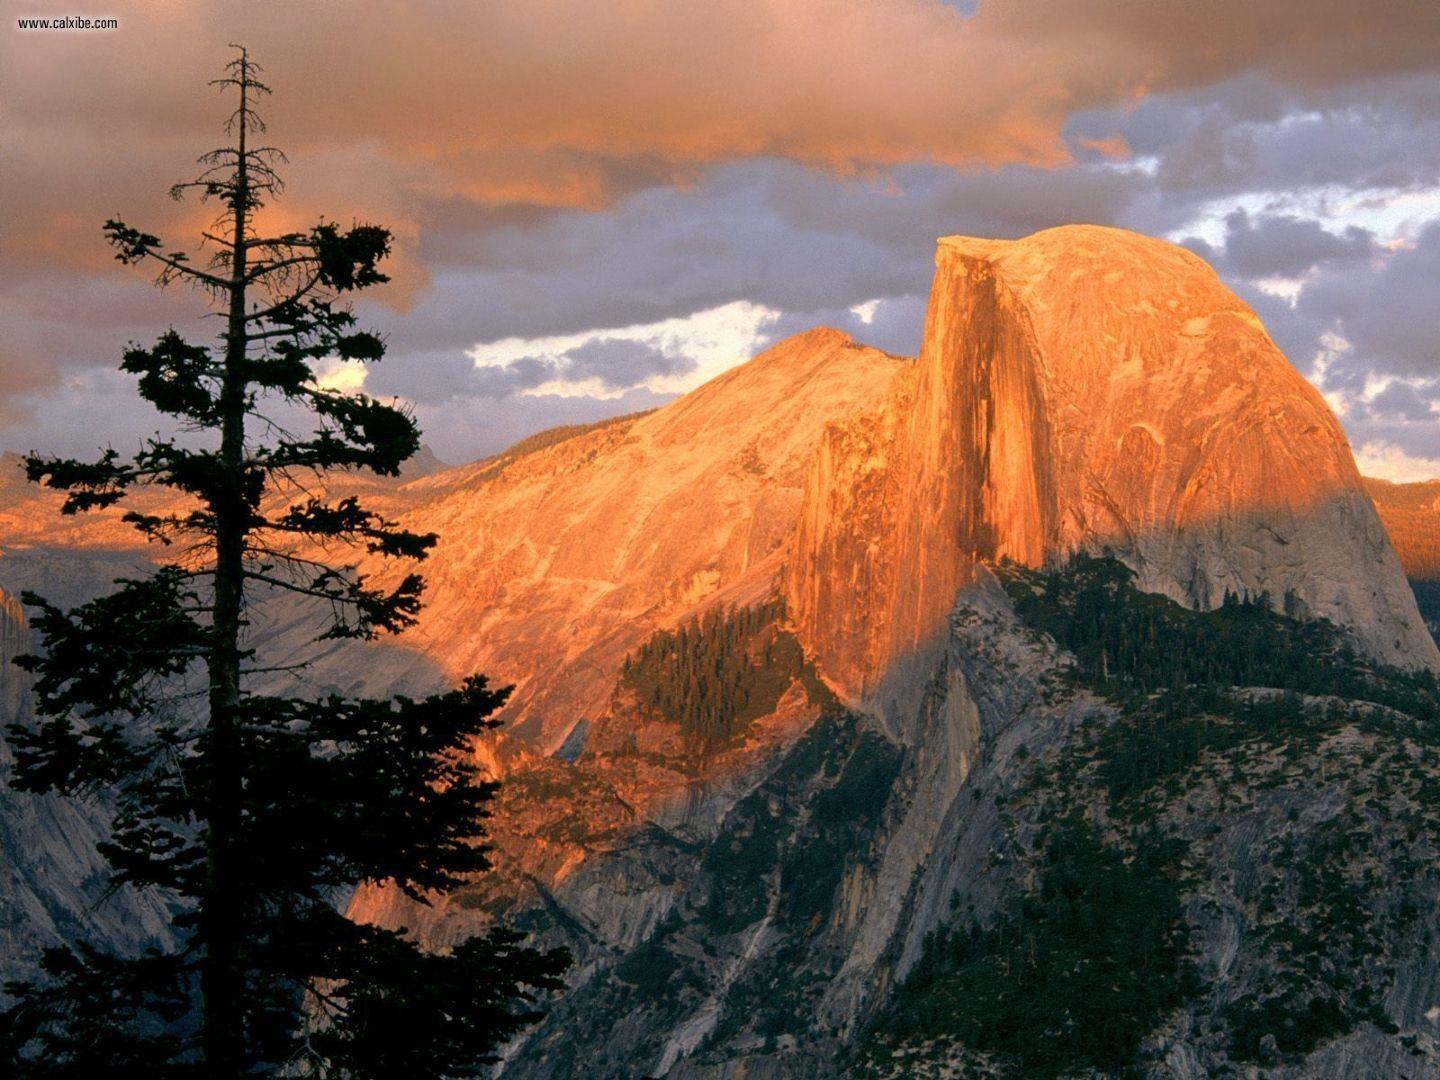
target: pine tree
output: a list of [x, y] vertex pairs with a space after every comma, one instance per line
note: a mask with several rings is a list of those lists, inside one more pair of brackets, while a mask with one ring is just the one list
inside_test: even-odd
[[[66, 611], [26, 593], [44, 649], [22, 662], [35, 675], [37, 726], [11, 729], [18, 789], [102, 795], [115, 814], [103, 851], [116, 887], [160, 890], [173, 901], [181, 950], [125, 958], [82, 943], [46, 953], [38, 981], [7, 986], [15, 1001], [0, 1018], [0, 1039], [12, 1076], [306, 1075], [425, 1078], [469, 1074], [536, 1014], [537, 993], [556, 988], [568, 958], [520, 946], [520, 935], [499, 927], [443, 953], [426, 952], [400, 933], [348, 921], [335, 903], [355, 882], [386, 882], [419, 903], [488, 867], [482, 822], [495, 789], [472, 766], [466, 743], [493, 721], [507, 694], [474, 676], [457, 689], [421, 700], [266, 696], [255, 687], [264, 670], [246, 630], [254, 604], [288, 594], [325, 612], [318, 639], [369, 638], [406, 629], [419, 611], [420, 576], [398, 573], [385, 588], [326, 556], [341, 544], [384, 561], [422, 559], [437, 537], [410, 532], [364, 508], [356, 498], [315, 495], [327, 473], [365, 470], [392, 477], [419, 446], [417, 424], [402, 408], [324, 386], [315, 373], [319, 361], [379, 361], [385, 348], [343, 304], [348, 295], [388, 280], [378, 267], [390, 251], [390, 232], [370, 224], [263, 235], [255, 215], [281, 188], [280, 151], [257, 144], [258, 67], [242, 48], [217, 84], [239, 100], [227, 126], [232, 143], [203, 157], [200, 177], [172, 190], [218, 203], [223, 212], [204, 238], [215, 254], [201, 266], [150, 234], [113, 219], [104, 228], [120, 262], [155, 266], [160, 285], [184, 281], [207, 291], [224, 321], [218, 347], [193, 344], [171, 329], [150, 349], [131, 345], [122, 359], [143, 397], [182, 426], [184, 439], [152, 437], [131, 461], [108, 449], [92, 463], [30, 455], [29, 479], [66, 492], [64, 514], [111, 506], [145, 485], [173, 489], [181, 511], [125, 514], [127, 521], [174, 556], [147, 576], [118, 580], [114, 592]], [[281, 427], [266, 411], [279, 404], [283, 417], [306, 416], [301, 435]]]

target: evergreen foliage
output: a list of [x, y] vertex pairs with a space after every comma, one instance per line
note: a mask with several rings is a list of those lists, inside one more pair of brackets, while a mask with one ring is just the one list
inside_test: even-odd
[[635, 693], [642, 711], [677, 725], [685, 736], [712, 747], [729, 744], [753, 721], [773, 711], [787, 687], [807, 674], [807, 665], [799, 641], [776, 626], [784, 616], [783, 602], [778, 599], [745, 608], [715, 609], [673, 631], [659, 631], [623, 663], [620, 686]]
[[1018, 615], [1073, 654], [1087, 683], [1103, 690], [1156, 690], [1187, 686], [1254, 686], [1302, 689], [1316, 693], [1349, 691], [1371, 683], [1367, 668], [1342, 641], [1337, 630], [1325, 621], [1291, 618], [1273, 611], [1268, 596], [1249, 597], [1227, 594], [1219, 609], [1193, 611], [1166, 597], [1136, 590], [1133, 571], [1115, 559], [1082, 555], [1075, 555], [1063, 568], [1040, 571], [1008, 566], [1001, 577]]
[[[1112, 707], [1040, 758], [1017, 754], [1013, 785], [992, 797], [1005, 832], [990, 865], [1008, 874], [997, 909], [932, 936], [920, 961], [870, 1028], [863, 1045], [868, 1064], [882, 1075], [906, 1054], [962, 1051], [979, 1073], [998, 1076], [1141, 1075], [1145, 1042], [1178, 1007], [1201, 1019], [1207, 1031], [1190, 1034], [1237, 1061], [1288, 1062], [1365, 1023], [1395, 1034], [1382, 1002], [1405, 952], [1424, 930], [1413, 898], [1440, 842], [1440, 691], [1432, 674], [1385, 668], [1356, 655], [1336, 626], [1274, 612], [1265, 598], [1230, 597], [1214, 611], [1194, 611], [1135, 587], [1134, 574], [1115, 560], [1078, 555], [1066, 565], [1042, 570], [1003, 567], [1000, 578], [1023, 622], [1061, 644], [1075, 660], [1068, 679], [1108, 698]], [[1195, 907], [1210, 904], [1213, 889], [1248, 905], [1227, 985], [1199, 980], [1190, 947]], [[1268, 805], [1308, 805], [1315, 818], [1237, 840], [1224, 822], [1254, 820], [1261, 799]], [[1242, 889], [1230, 876], [1235, 842], [1245, 843], [1251, 881]]]
[[[1076, 679], [1123, 704], [1124, 716], [1100, 741], [1100, 774], [1116, 799], [1139, 793], [1195, 764], [1205, 751], [1223, 749], [1258, 739], [1274, 742], [1313, 741], [1324, 728], [1323, 716], [1301, 707], [1298, 694], [1371, 702], [1427, 723], [1440, 720], [1440, 690], [1432, 673], [1381, 668], [1356, 655], [1335, 626], [1323, 620], [1300, 620], [1272, 610], [1266, 598], [1227, 597], [1219, 609], [1195, 612], [1163, 596], [1138, 591], [1131, 571], [1116, 560], [1079, 555], [1061, 569], [1035, 571], [1010, 568], [1002, 580], [1024, 621], [1050, 635], [1076, 657]], [[1262, 697], [1248, 690], [1259, 687], [1283, 692]], [[1347, 713], [1331, 715], [1331, 726]]]
[[1121, 1073], [1133, 1064], [1137, 1044], [1166, 1012], [1182, 1002], [1196, 986], [1173, 868], [1177, 845], [1146, 836], [1133, 853], [1103, 840], [1094, 826], [1076, 815], [1060, 823], [1051, 835], [1033, 891], [1014, 894], [990, 926], [931, 937], [922, 959], [902, 986], [885, 1024], [887, 1036], [903, 1040], [945, 1029], [971, 1048], [997, 1056], [1025, 1077], [1054, 1077], [1089, 1069]]
[[[126, 521], [176, 555], [149, 576], [117, 581], [115, 591], [67, 612], [26, 593], [44, 649], [22, 662], [35, 675], [37, 725], [11, 728], [17, 789], [102, 796], [116, 813], [102, 848], [114, 886], [156, 890], [173, 900], [182, 948], [173, 954], [115, 957], [82, 942], [46, 954], [38, 981], [7, 986], [15, 1002], [0, 1018], [0, 1050], [10, 1075], [25, 1077], [307, 1075], [422, 1078], [470, 1075], [535, 1014], [536, 993], [558, 986], [566, 957], [522, 947], [518, 935], [499, 927], [443, 953], [427, 953], [401, 933], [350, 922], [333, 901], [355, 882], [386, 882], [419, 903], [488, 867], [482, 827], [495, 786], [483, 780], [465, 750], [507, 697], [480, 678], [426, 699], [285, 699], [256, 692], [264, 667], [246, 636], [247, 614], [259, 597], [289, 593], [321, 604], [320, 638], [369, 638], [406, 629], [417, 617], [422, 581], [416, 573], [387, 574], [384, 586], [322, 557], [339, 545], [387, 560], [421, 560], [437, 538], [407, 531], [349, 498], [329, 500], [310, 493], [329, 471], [363, 470], [392, 477], [420, 445], [412, 416], [390, 404], [329, 388], [316, 375], [321, 360], [377, 361], [385, 350], [342, 303], [351, 293], [383, 282], [391, 234], [379, 225], [318, 223], [307, 231], [262, 236], [254, 215], [280, 188], [278, 149], [255, 145], [258, 69], [242, 48], [218, 84], [239, 99], [228, 126], [234, 142], [203, 157], [200, 178], [175, 188], [219, 203], [223, 212], [205, 238], [215, 254], [201, 266], [152, 235], [113, 219], [104, 227], [121, 263], [155, 266], [160, 284], [185, 281], [209, 293], [224, 320], [218, 347], [195, 344], [168, 330], [153, 347], [130, 346], [121, 363], [147, 399], [189, 434], [183, 442], [156, 435], [128, 462], [109, 449], [93, 462], [28, 457], [29, 479], [66, 492], [67, 515], [115, 504], [144, 484], [166, 485], [186, 498], [182, 512], [126, 515]], [[291, 432], [266, 411], [278, 402], [285, 417], [307, 416], [308, 431]], [[178, 692], [199, 680], [201, 695]]]

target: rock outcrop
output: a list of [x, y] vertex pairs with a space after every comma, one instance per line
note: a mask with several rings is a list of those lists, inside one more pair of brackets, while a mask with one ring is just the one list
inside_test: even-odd
[[913, 379], [882, 410], [850, 418], [830, 433], [815, 466], [785, 587], [796, 619], [825, 672], [854, 697], [887, 696], [886, 684], [913, 684], [913, 660], [924, 658], [960, 588], [973, 581], [976, 566], [1008, 560], [1033, 567], [1076, 550], [1108, 551], [1134, 567], [1144, 587], [1200, 608], [1219, 605], [1226, 594], [1267, 595], [1296, 614], [1326, 618], [1348, 627], [1363, 650], [1390, 664], [1434, 668], [1440, 661], [1353, 462], [1344, 434], [1320, 395], [1288, 364], [1254, 315], [1196, 255], [1172, 245], [1115, 229], [1073, 225], [1009, 242], [949, 236], [940, 240], [922, 350]]
[[[1054, 699], [1044, 687], [1064, 663], [1017, 628], [986, 567], [1008, 560], [1036, 567], [1082, 549], [1114, 554], [1136, 569], [1141, 586], [1197, 608], [1217, 607], [1227, 594], [1266, 595], [1293, 614], [1331, 618], [1372, 658], [1416, 669], [1433, 666], [1436, 653], [1333, 416], [1269, 341], [1253, 315], [1190, 252], [1112, 230], [1062, 229], [1015, 243], [943, 240], [922, 355], [917, 363], [867, 365], [864, 394], [831, 397], [828, 423], [806, 427], [806, 451], [776, 470], [759, 444], [747, 472], [785, 475], [786, 524], [766, 559], [741, 561], [694, 595], [678, 590], [692, 564], [651, 564], [650, 595], [678, 596], [629, 628], [642, 634], [712, 602], [750, 602], [779, 580], [796, 636], [853, 713], [805, 728], [804, 708], [792, 704], [784, 737], [763, 720], [751, 740], [760, 751], [715, 762], [698, 777], [668, 776], [645, 755], [612, 757], [599, 740], [539, 767], [549, 799], [517, 799], [506, 812], [524, 827], [501, 844], [510, 897], [524, 892], [532, 927], [579, 956], [575, 990], [517, 1051], [507, 1076], [626, 1075], [626, 1069], [676, 1077], [827, 1075], [832, 1059], [921, 955], [926, 934], [945, 923], [957, 894], [984, 912], [999, 900], [985, 879], [1002, 814], [977, 792], [1013, 788], [1026, 755], [1066, 744], [1080, 725], [1114, 723], [1114, 712], [1084, 695]], [[421, 914], [374, 890], [357, 898], [356, 915], [419, 926], [443, 944], [504, 906], [504, 895], [483, 891]], [[677, 428], [674, 419], [721, 408], [710, 397], [638, 421], [675, 434], [665, 445], [682, 460], [718, 460], [709, 423]], [[545, 677], [612, 691], [625, 647], [618, 638]], [[638, 716], [593, 697], [575, 705], [601, 731], [643, 730]], [[525, 466], [547, 477], [597, 433], [533, 458]], [[666, 517], [666, 528], [710, 535], [691, 518]], [[524, 708], [540, 716], [560, 699], [533, 696]], [[622, 551], [608, 540], [588, 557]], [[794, 463], [806, 467], [802, 497]]]
[[1365, 489], [1373, 501], [1407, 576], [1413, 581], [1440, 582], [1440, 480], [1406, 483], [1400, 483], [1366, 478]]

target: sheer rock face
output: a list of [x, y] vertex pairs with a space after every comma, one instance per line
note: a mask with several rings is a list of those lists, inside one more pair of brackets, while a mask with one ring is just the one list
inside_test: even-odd
[[[576, 732], [574, 761], [531, 760], [569, 800], [507, 805], [495, 827], [507, 880], [529, 882], [587, 920], [600, 939], [632, 948], [636, 929], [653, 927], [673, 898], [670, 886], [601, 886], [600, 881], [645, 878], [615, 871], [607, 848], [654, 826], [702, 845], [711, 841], [742, 793], [772, 770], [812, 713], [762, 719], [744, 752], [708, 763], [702, 776], [652, 768], [644, 757], [606, 758], [604, 736], [644, 728], [613, 696], [623, 657], [652, 634], [716, 603], [751, 603], [780, 583], [797, 636], [831, 685], [905, 747], [930, 747], [921, 772], [934, 793], [905, 806], [872, 898], [897, 896], [936, 843], [934, 807], [952, 799], [981, 743], [965, 688], [944, 689], [956, 666], [948, 620], [959, 594], [986, 590], [985, 563], [1009, 558], [1032, 566], [1080, 548], [1112, 550], [1140, 571], [1141, 585], [1200, 607], [1219, 603], [1227, 591], [1290, 595], [1298, 610], [1335, 619], [1381, 659], [1427, 665], [1436, 655], [1334, 419], [1245, 308], [1197, 257], [1172, 246], [1108, 229], [1065, 228], [1017, 242], [942, 240], [922, 353], [914, 364], [857, 347], [832, 330], [800, 335], [656, 413], [601, 428], [505, 465], [444, 473], [407, 486], [411, 498], [434, 488], [405, 520], [443, 536], [427, 570], [431, 607], [407, 641], [450, 677], [475, 669], [518, 684], [511, 729], [548, 754]], [[403, 913], [383, 890], [357, 896], [355, 916], [415, 926], [442, 943], [463, 934], [482, 906]], [[897, 929], [889, 918], [857, 922], [848, 957], [862, 983]]]
[[[1357, 474], [1344, 434], [1321, 397], [1287, 362], [1254, 315], [1198, 257], [1180, 248], [1120, 230], [1073, 225], [1012, 241], [942, 238], [915, 382], [875, 415], [853, 417], [831, 432], [816, 462], [785, 588], [794, 614], [825, 670], [850, 696], [894, 703], [895, 676], [921, 666], [959, 589], [972, 581], [977, 563], [1009, 559], [1033, 566], [1079, 549], [1108, 550], [1133, 566], [1143, 587], [1198, 607], [1216, 606], [1227, 592], [1268, 593], [1300, 614], [1326, 617], [1350, 628], [1359, 646], [1379, 659], [1409, 667], [1440, 664], [1388, 540]], [[856, 635], [833, 616], [837, 606], [859, 603], [871, 635]], [[838, 507], [834, 489], [865, 477], [865, 490]]]

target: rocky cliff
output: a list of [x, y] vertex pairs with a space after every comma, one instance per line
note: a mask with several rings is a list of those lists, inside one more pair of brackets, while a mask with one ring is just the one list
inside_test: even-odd
[[[1436, 653], [1333, 416], [1272, 345], [1254, 316], [1190, 253], [1114, 230], [1064, 229], [1014, 243], [944, 240], [919, 362], [868, 366], [864, 394], [829, 399], [835, 413], [806, 428], [806, 452], [776, 470], [762, 444], [746, 459], [755, 475], [784, 475], [787, 513], [773, 553], [748, 576], [724, 572], [606, 655], [588, 650], [580, 676], [612, 694], [584, 702], [585, 737], [567, 741], [562, 760], [506, 768], [511, 787], [497, 878], [421, 912], [375, 889], [357, 898], [355, 916], [416, 926], [445, 943], [500, 911], [577, 952], [576, 987], [516, 1052], [506, 1075], [829, 1076], [923, 954], [926, 935], [952, 920], [956, 896], [983, 916], [1004, 898], [988, 881], [990, 859], [1004, 846], [1003, 802], [1022, 789], [1032, 753], [1070, 754], [1079, 728], [1123, 722], [1106, 701], [1054, 690], [1066, 661], [1018, 625], [988, 568], [1058, 564], [1072, 551], [1108, 552], [1134, 568], [1140, 587], [1206, 610], [1232, 594], [1259, 597], [1299, 618], [1330, 618], [1370, 658], [1425, 671]], [[696, 770], [622, 692], [619, 659], [650, 631], [710, 602], [753, 603], [774, 583], [786, 599], [785, 623], [838, 700], [795, 695]], [[1184, 1041], [1168, 1050], [1196, 1076], [1229, 1060], [1225, 1047]], [[698, 424], [670, 451], [713, 462], [709, 424]], [[1340, 1075], [1366, 1050], [1351, 1049], [1303, 1074]], [[1233, 901], [1232, 929], [1257, 920], [1250, 895]], [[649, 579], [673, 597], [690, 563]], [[564, 459], [559, 449], [528, 462], [538, 472]], [[1214, 858], [1236, 859], [1241, 834]], [[674, 431], [665, 409], [646, 422]]]
[[[979, 565], [1007, 560], [1033, 566], [1077, 550], [1110, 551], [1133, 567], [1146, 587], [1196, 607], [1215, 607], [1227, 592], [1268, 596], [1294, 611], [1342, 623], [1375, 657], [1406, 666], [1433, 667], [1440, 656], [1418, 616], [1395, 555], [1361, 483], [1343, 433], [1319, 394], [1288, 364], [1254, 315], [1196, 255], [1169, 244], [1113, 229], [1067, 226], [1013, 242], [951, 237], [940, 240], [923, 344], [913, 381], [878, 411], [845, 420], [817, 459], [785, 588], [798, 622], [826, 672], [855, 697], [864, 697], [934, 639], [955, 595]], [[855, 635], [835, 611], [858, 605], [867, 634]], [[865, 491], [835, 498], [863, 475]]]
[[1440, 582], [1440, 480], [1411, 483], [1396, 483], [1382, 480], [1365, 479], [1365, 489], [1372, 499], [1400, 559], [1406, 575], [1413, 581]]
[[1414, 592], [1422, 615], [1433, 636], [1440, 642], [1440, 481], [1404, 483], [1367, 479], [1365, 484], [1395, 548]]

